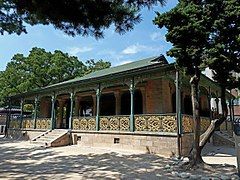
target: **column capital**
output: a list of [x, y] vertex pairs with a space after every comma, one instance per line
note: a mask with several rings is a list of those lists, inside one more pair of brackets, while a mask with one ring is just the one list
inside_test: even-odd
[[56, 95], [54, 93], [53, 95], [52, 93], [51, 98], [52, 103], [54, 101], [55, 103], [56, 99]]
[[129, 89], [130, 93], [134, 93], [135, 87], [136, 86], [134, 82], [134, 78], [133, 77], [130, 81]]

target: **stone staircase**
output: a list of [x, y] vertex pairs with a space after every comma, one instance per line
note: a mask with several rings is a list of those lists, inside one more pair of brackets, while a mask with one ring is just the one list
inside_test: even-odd
[[224, 145], [230, 147], [235, 147], [235, 141], [234, 137], [227, 132], [223, 131], [215, 131], [213, 137], [214, 141], [214, 145], [218, 146], [220, 145]]
[[36, 137], [31, 140], [31, 143], [34, 144], [45, 147], [54, 147], [65, 146], [71, 144], [71, 140], [70, 135], [68, 132], [68, 130], [62, 129], [57, 129], [53, 130], [49, 130], [40, 135]]

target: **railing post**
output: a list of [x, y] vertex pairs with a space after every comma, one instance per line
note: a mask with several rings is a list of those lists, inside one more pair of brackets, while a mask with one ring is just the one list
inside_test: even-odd
[[51, 109], [51, 130], [53, 130], [55, 126], [55, 103], [56, 99], [55, 92], [51, 97], [52, 106]]
[[37, 115], [38, 103], [39, 99], [37, 95], [35, 98], [34, 105], [34, 129], [36, 129], [36, 123], [37, 117], [38, 113]]
[[96, 91], [96, 131], [99, 131], [100, 126], [99, 128], [99, 124], [100, 116], [99, 118], [100, 110], [100, 102], [101, 90], [100, 83]]
[[134, 117], [134, 93], [135, 89], [134, 78], [132, 78], [131, 83], [129, 89], [131, 98], [131, 102], [130, 117], [130, 131], [133, 132], [134, 132], [135, 128]]
[[18, 128], [22, 129], [23, 119], [23, 112], [24, 104], [24, 100], [25, 99], [21, 98], [20, 107], [21, 111], [20, 116], [20, 127]]
[[75, 95], [74, 92], [71, 92], [70, 95], [71, 104], [70, 105], [70, 110], [69, 123], [69, 128], [71, 131], [72, 127], [73, 113], [73, 109], [74, 99]]

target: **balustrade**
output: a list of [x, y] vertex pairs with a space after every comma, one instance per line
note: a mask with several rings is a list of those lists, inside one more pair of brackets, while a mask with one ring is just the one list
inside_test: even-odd
[[135, 131], [141, 131], [158, 132], [177, 132], [177, 128], [176, 115], [174, 114], [145, 114], [143, 115], [135, 115]]
[[73, 117], [73, 129], [76, 130], [92, 130], [92, 131], [96, 130], [96, 117], [90, 116], [92, 117]]
[[[193, 117], [190, 115], [184, 115], [182, 116], [182, 120], [183, 132], [185, 133], [189, 133], [193, 132]], [[202, 132], [206, 131], [209, 126], [211, 122], [209, 117], [200, 117], [200, 122], [201, 132]]]
[[51, 118], [37, 118], [36, 123], [36, 129], [50, 129], [51, 127]]

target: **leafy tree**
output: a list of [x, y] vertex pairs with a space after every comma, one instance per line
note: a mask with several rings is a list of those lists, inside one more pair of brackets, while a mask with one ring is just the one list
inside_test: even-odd
[[18, 93], [22, 93], [36, 88], [40, 88], [52, 84], [60, 82], [82, 76], [90, 72], [101, 69], [110, 67], [111, 66], [110, 62], [105, 61], [101, 60], [96, 62], [93, 60], [91, 60], [91, 64], [84, 64], [75, 57], [62, 52], [57, 50], [52, 53], [51, 52], [47, 52], [43, 49], [34, 47], [31, 51], [29, 55], [26, 57], [21, 54], [14, 55], [12, 59], [8, 64], [5, 71], [1, 71], [0, 76], [1, 81], [0, 88], [0, 100], [2, 105], [4, 102], [4, 98], [10, 95]]
[[110, 27], [113, 23], [115, 27], [115, 31], [119, 33], [123, 33], [132, 29], [136, 23], [140, 22], [141, 18], [139, 12], [142, 7], [151, 7], [159, 2], [163, 4], [165, 0], [151, 0], [147, 1], [131, 0], [116, 0], [106, 1], [90, 0], [86, 1], [82, 0], [56, 0], [52, 1], [42, 0], [0, 0], [0, 17], [1, 21], [0, 26], [0, 33], [3, 34], [4, 32], [21, 34], [22, 32], [26, 33], [26, 28], [24, 22], [31, 25], [42, 24], [46, 25], [51, 24], [57, 29], [59, 29], [71, 36], [78, 35], [92, 35], [98, 38], [103, 36], [103, 30]]
[[108, 68], [112, 65], [111, 64], [110, 62], [106, 62], [102, 60], [102, 59], [96, 62], [95, 63], [94, 59], [91, 59], [86, 61], [87, 69], [85, 73], [85, 74], [89, 74], [89, 73], [103, 69]]

